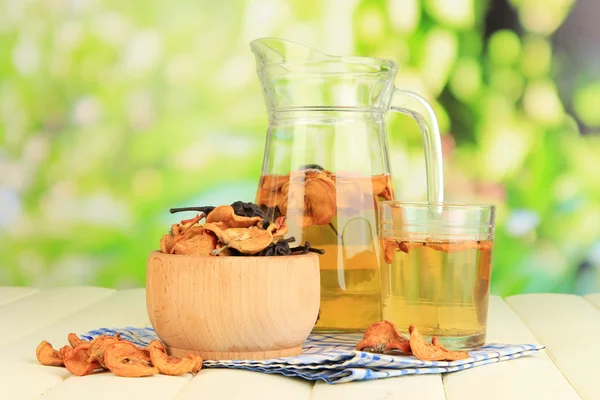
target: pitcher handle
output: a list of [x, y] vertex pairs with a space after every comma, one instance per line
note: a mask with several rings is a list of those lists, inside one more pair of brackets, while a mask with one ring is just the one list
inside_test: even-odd
[[430, 203], [442, 203], [444, 194], [443, 169], [443, 163], [441, 145], [441, 139], [437, 119], [433, 110], [429, 103], [421, 97], [413, 93], [395, 89], [390, 106], [390, 110], [411, 116], [418, 124], [422, 133], [422, 138], [424, 150], [427, 179], [427, 201]]

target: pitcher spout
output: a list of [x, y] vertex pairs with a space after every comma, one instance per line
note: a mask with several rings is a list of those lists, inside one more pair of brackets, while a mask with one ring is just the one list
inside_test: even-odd
[[298, 62], [321, 61], [332, 57], [309, 47], [287, 40], [271, 37], [267, 37], [254, 40], [249, 44], [256, 58], [257, 66], [259, 70], [265, 66], [271, 64], [291, 63]]
[[390, 103], [396, 69], [394, 61], [374, 58], [333, 56], [294, 42], [278, 38], [268, 37], [254, 40], [249, 44], [255, 56], [257, 72], [262, 86], [264, 98], [269, 112], [274, 111], [301, 108], [344, 108], [355, 107], [363, 109], [385, 109]]

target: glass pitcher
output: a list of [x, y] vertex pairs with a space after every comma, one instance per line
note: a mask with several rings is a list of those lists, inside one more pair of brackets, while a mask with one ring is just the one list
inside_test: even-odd
[[381, 320], [380, 268], [384, 260], [379, 244], [377, 219], [378, 201], [395, 199], [389, 163], [389, 157], [384, 117], [388, 110], [408, 114], [417, 121], [422, 131], [427, 173], [428, 201], [439, 203], [443, 200], [443, 175], [440, 137], [436, 117], [430, 105], [417, 95], [395, 89], [393, 83], [398, 68], [393, 61], [373, 58], [331, 56], [292, 42], [275, 38], [256, 39], [250, 44], [257, 61], [257, 72], [261, 83], [269, 119], [265, 151], [256, 202], [267, 210], [271, 219], [284, 215], [297, 245], [309, 242], [311, 246], [326, 250], [320, 257], [321, 277], [321, 303], [319, 316], [314, 332], [345, 332], [362, 331], [372, 323]]

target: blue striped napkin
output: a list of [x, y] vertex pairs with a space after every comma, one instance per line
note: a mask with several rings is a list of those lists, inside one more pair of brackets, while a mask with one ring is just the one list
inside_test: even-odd
[[[321, 380], [332, 384], [352, 381], [371, 380], [413, 374], [435, 374], [453, 372], [507, 360], [514, 359], [529, 355], [544, 349], [544, 346], [533, 344], [488, 344], [476, 350], [469, 352], [470, 358], [456, 361], [421, 361], [412, 356], [395, 356], [356, 351], [355, 344], [362, 339], [362, 334], [311, 334], [303, 345], [303, 352], [298, 356], [263, 360], [205, 360], [202, 368], [234, 368], [303, 378], [309, 380]], [[89, 340], [101, 335], [115, 335], [119, 332], [123, 339], [130, 341], [143, 348], [153, 340], [158, 338], [151, 327], [136, 328], [131, 326], [120, 329], [112, 329], [102, 328], [85, 333], [82, 338]]]

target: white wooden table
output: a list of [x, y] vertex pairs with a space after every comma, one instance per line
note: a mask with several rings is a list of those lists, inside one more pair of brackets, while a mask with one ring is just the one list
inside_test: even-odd
[[128, 399], [285, 399], [294, 400], [351, 399], [562, 399], [600, 399], [600, 294], [579, 297], [573, 295], [541, 294], [519, 295], [506, 298], [492, 297], [490, 305], [488, 342], [539, 343], [546, 345], [546, 350], [536, 355], [444, 375], [408, 376], [365, 382], [355, 382], [336, 385], [240, 370], [204, 369], [197, 375], [171, 377], [159, 375], [148, 378], [119, 378], [107, 372], [84, 377], [72, 376], [65, 368], [40, 366], [35, 359], [35, 349], [41, 340], [47, 340], [57, 348], [65, 344], [68, 332], [82, 333], [100, 327], [138, 326], [148, 323], [144, 289], [119, 291], [95, 287], [73, 287], [42, 290], [18, 287], [0, 287], [0, 399]]

